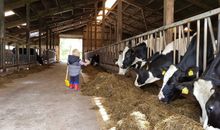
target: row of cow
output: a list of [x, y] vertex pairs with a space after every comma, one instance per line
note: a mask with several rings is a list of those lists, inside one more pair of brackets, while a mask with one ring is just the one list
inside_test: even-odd
[[[119, 67], [119, 74], [124, 75], [131, 67], [136, 73], [135, 86], [140, 87], [154, 82], [159, 80], [163, 80], [163, 85], [162, 83], [161, 89], [158, 95], [159, 100], [168, 104], [182, 94], [192, 94], [196, 99], [199, 102], [202, 112], [200, 119], [204, 129], [220, 129], [220, 76], [220, 53], [215, 58], [214, 52], [215, 46], [208, 35], [207, 46], [204, 45], [204, 39], [201, 32], [201, 37], [199, 40], [199, 60], [198, 64], [199, 66], [198, 68], [196, 63], [197, 53], [197, 33], [190, 37], [190, 42], [185, 53], [181, 55], [179, 48], [174, 48], [174, 44], [179, 44], [181, 43], [172, 42], [167, 45], [162, 52], [154, 52], [152, 48], [149, 47], [147, 41], [139, 44], [133, 47], [125, 47], [123, 51], [119, 53], [118, 59], [116, 63]], [[149, 52], [153, 52], [153, 55], [149, 58], [146, 57]], [[207, 66], [205, 71], [203, 71], [204, 61]], [[180, 62], [174, 66], [173, 62], [177, 63], [179, 57], [180, 57]], [[204, 55], [204, 47], [207, 47], [206, 55]], [[197, 73], [199, 74], [199, 78], [197, 78]], [[206, 58], [208, 60], [203, 60]]]

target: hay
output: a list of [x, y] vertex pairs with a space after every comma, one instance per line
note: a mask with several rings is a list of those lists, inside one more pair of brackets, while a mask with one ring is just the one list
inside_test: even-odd
[[[97, 72], [97, 70], [92, 70], [95, 68], [89, 68], [88, 75], [92, 76], [92, 80], [82, 85], [82, 93], [85, 95], [103, 97], [105, 98], [104, 105], [107, 111], [110, 116], [113, 123], [110, 127], [113, 127], [117, 125], [117, 129], [124, 130], [138, 130], [143, 128], [138, 127], [137, 123], [135, 123], [136, 119], [130, 115], [132, 112], [137, 111], [145, 115], [145, 119], [148, 125], [147, 125], [146, 129], [151, 129], [155, 128], [160, 129], [160, 125], [164, 120], [168, 124], [173, 124], [168, 122], [173, 122], [176, 124], [173, 126], [167, 126], [164, 128], [169, 129], [177, 129], [175, 128], [182, 129], [199, 129], [200, 127], [199, 123], [197, 123], [199, 120], [199, 114], [200, 110], [199, 106], [195, 101], [187, 99], [180, 99], [176, 100], [170, 104], [166, 104], [159, 102], [157, 95], [159, 91], [158, 85], [152, 85], [145, 86], [144, 90], [138, 88], [133, 85], [133, 79], [118, 75], [104, 72]], [[178, 114], [177, 118], [169, 118], [173, 116]], [[192, 122], [194, 123], [188, 123], [188, 120]], [[181, 121], [175, 121], [179, 119]], [[181, 125], [183, 124], [189, 124], [187, 125]], [[116, 123], [120, 121], [121, 123]], [[92, 72], [92, 75], [89, 73]]]
[[155, 127], [154, 126], [154, 130], [201, 130], [203, 129], [201, 125], [197, 122], [196, 122], [193, 120], [181, 115], [173, 115], [169, 117], [164, 120], [161, 121], [157, 123]]
[[116, 128], [118, 130], [148, 130], [152, 129], [149, 122], [146, 120], [145, 115], [140, 112], [136, 111], [138, 112], [133, 112], [127, 117], [119, 121], [118, 122]]

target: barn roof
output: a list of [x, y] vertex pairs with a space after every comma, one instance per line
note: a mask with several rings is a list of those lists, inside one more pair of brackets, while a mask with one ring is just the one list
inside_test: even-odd
[[[39, 29], [40, 24], [44, 26], [44, 28], [50, 28], [54, 32], [60, 33], [64, 33], [68, 31], [78, 30], [82, 30], [87, 23], [95, 20], [95, 4], [97, 0], [28, 0], [5, 0], [5, 11], [11, 10], [16, 14], [9, 16], [5, 17], [5, 22], [6, 32], [15, 36], [21, 37], [25, 37], [25, 26], [20, 25], [25, 23], [26, 17], [26, 11], [25, 4], [30, 1], [30, 27], [32, 32]], [[123, 33], [135, 35], [154, 29], [163, 25], [163, 0], [122, 0], [123, 22]], [[182, 19], [187, 18], [218, 7], [219, 4], [217, 0], [176, 0], [174, 10], [175, 14], [174, 16], [176, 22]], [[108, 14], [106, 18], [106, 25], [114, 25], [117, 15], [117, 2], [113, 7]], [[102, 1], [98, 0], [98, 10], [101, 10], [102, 6]]]

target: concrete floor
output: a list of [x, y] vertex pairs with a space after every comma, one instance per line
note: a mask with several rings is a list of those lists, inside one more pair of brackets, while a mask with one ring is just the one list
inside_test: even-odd
[[99, 130], [99, 126], [97, 120], [96, 112], [90, 109], [94, 106], [91, 102], [91, 97], [80, 96], [80, 92], [75, 92], [65, 87], [64, 84], [65, 66], [58, 64], [47, 70], [37, 73], [31, 74], [24, 78], [16, 79], [11, 83], [6, 84], [7, 88], [0, 88], [0, 130]]

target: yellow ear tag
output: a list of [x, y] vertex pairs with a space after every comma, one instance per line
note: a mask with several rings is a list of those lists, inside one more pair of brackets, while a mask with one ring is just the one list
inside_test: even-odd
[[164, 69], [162, 72], [162, 75], [165, 75], [166, 71]]
[[188, 76], [193, 76], [194, 74], [194, 72], [190, 69], [188, 72]]
[[182, 90], [182, 94], [188, 94], [189, 92], [188, 88], [184, 87]]

